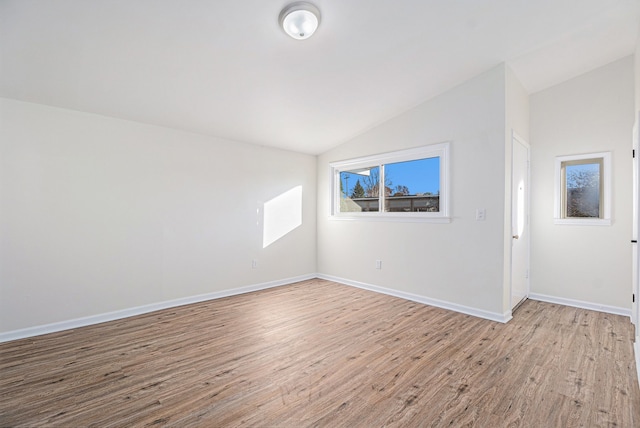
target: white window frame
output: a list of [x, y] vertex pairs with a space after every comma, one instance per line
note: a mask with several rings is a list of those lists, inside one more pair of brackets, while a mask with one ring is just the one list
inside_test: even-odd
[[[611, 152], [599, 152], [579, 155], [557, 156], [555, 160], [554, 213], [554, 223], [558, 225], [576, 225], [607, 226], [611, 226], [611, 198], [612, 194], [611, 187]], [[563, 212], [566, 212], [565, 204], [563, 175], [562, 172], [562, 164], [566, 162], [589, 160], [601, 160], [602, 168], [602, 188], [601, 207], [602, 217], [598, 218], [567, 218], [563, 216]]]
[[[331, 207], [330, 218], [336, 220], [354, 220], [443, 223], [451, 222], [450, 205], [450, 142], [444, 142], [411, 149], [404, 150], [334, 162], [330, 162], [331, 186]], [[381, 196], [380, 211], [372, 212], [340, 212], [340, 172], [354, 169], [381, 166], [387, 164], [416, 160], [435, 157], [440, 157], [440, 167], [439, 212], [385, 212], [382, 202], [384, 192], [380, 192]], [[381, 167], [380, 181], [384, 183], [384, 174]]]

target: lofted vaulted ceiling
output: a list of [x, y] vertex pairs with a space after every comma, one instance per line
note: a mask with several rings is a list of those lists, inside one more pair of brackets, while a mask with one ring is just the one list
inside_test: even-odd
[[640, 19], [640, 0], [311, 0], [322, 12], [321, 24], [315, 35], [306, 41], [292, 40], [278, 26], [278, 13], [289, 2], [281, 0], [0, 0], [0, 96], [186, 130], [233, 140], [315, 154], [320, 153], [502, 62], [509, 64], [527, 90], [532, 93], [633, 53]]

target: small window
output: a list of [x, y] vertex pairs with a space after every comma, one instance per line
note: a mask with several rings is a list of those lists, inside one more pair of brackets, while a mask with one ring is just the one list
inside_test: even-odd
[[449, 143], [442, 143], [419, 148], [331, 163], [332, 179], [332, 217], [337, 219], [400, 220], [446, 222], [450, 221], [448, 206], [448, 163]]
[[581, 155], [556, 157], [556, 188], [555, 224], [610, 225], [610, 152]]

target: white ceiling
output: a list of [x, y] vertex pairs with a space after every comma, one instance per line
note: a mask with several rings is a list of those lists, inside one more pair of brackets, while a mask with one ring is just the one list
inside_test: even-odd
[[316, 34], [306, 41], [296, 41], [285, 35], [278, 25], [279, 11], [289, 2], [279, 0], [0, 0], [0, 96], [187, 130], [223, 138], [315, 154], [320, 153], [506, 60], [529, 92], [535, 92], [634, 52], [640, 15], [640, 0], [312, 0], [322, 12], [321, 24]]

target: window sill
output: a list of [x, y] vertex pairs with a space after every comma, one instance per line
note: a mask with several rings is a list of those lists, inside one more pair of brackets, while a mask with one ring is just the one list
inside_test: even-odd
[[580, 219], [576, 218], [566, 219], [559, 219], [554, 219], [554, 224], [559, 225], [567, 225], [590, 226], [611, 226], [611, 219]]
[[413, 223], [438, 223], [440, 224], [451, 223], [451, 217], [433, 217], [411, 216], [385, 215], [332, 215], [328, 217], [332, 221], [371, 221], [390, 222]]

